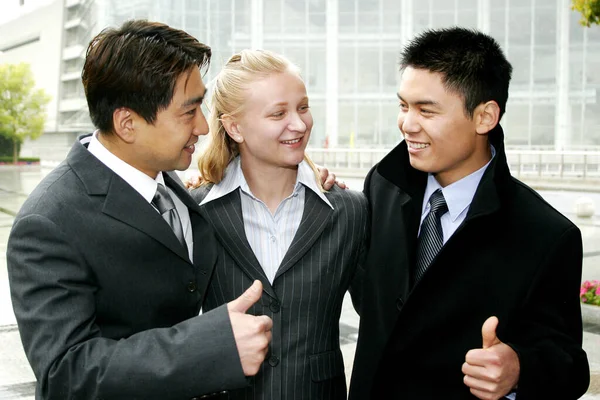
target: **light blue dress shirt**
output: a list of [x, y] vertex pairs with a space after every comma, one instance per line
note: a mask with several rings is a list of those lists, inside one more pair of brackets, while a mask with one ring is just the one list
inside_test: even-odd
[[[425, 191], [422, 207], [421, 224], [430, 211], [429, 198], [437, 189], [441, 189], [448, 207], [448, 212], [443, 215], [440, 219], [443, 232], [443, 242], [446, 243], [465, 219], [478, 186], [485, 171], [491, 162], [491, 158], [483, 167], [467, 176], [443, 188], [440, 185], [432, 174], [428, 175], [427, 185]], [[495, 149], [491, 145], [492, 160], [496, 153]]]

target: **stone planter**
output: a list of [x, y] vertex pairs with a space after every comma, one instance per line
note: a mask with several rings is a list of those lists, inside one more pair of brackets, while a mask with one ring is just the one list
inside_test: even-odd
[[581, 302], [581, 307], [582, 317], [583, 323], [594, 324], [600, 326], [600, 306], [593, 305], [589, 305]]

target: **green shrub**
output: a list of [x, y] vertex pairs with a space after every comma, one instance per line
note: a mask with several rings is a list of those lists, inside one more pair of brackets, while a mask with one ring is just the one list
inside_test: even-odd
[[[29, 163], [38, 162], [41, 160], [37, 157], [19, 157], [18, 160], [20, 162], [24, 162]], [[11, 156], [0, 156], [0, 163], [12, 163], [13, 161], [13, 157]]]

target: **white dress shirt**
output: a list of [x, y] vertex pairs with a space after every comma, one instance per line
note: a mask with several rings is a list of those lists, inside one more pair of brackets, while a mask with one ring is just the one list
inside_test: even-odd
[[99, 160], [124, 180], [146, 200], [150, 204], [156, 192], [157, 183], [164, 184], [173, 200], [180, 218], [190, 260], [193, 260], [193, 236], [190, 217], [188, 208], [170, 188], [166, 186], [163, 177], [162, 172], [159, 172], [155, 180], [119, 158], [109, 151], [97, 138], [98, 131], [95, 131], [93, 135], [87, 138], [89, 141], [88, 150]]
[[305, 195], [305, 187], [311, 190], [333, 209], [332, 205], [318, 187], [314, 173], [308, 164], [304, 160], [299, 164], [296, 183], [292, 194], [281, 202], [273, 214], [265, 203], [253, 195], [248, 185], [241, 168], [241, 159], [238, 155], [228, 166], [223, 180], [214, 186], [200, 204], [202, 205], [226, 195], [235, 190], [240, 190], [240, 195], [244, 226], [246, 237], [257, 259], [272, 284], [280, 265], [291, 244], [299, 226], [303, 215]]

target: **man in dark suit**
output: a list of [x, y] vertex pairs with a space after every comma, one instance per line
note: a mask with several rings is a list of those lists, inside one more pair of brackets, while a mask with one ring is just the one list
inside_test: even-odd
[[245, 376], [255, 375], [264, 359], [270, 338], [271, 319], [244, 314], [261, 295], [261, 284], [257, 281], [243, 296], [206, 314], [198, 315], [217, 257], [213, 231], [173, 171], [188, 168], [198, 137], [209, 131], [200, 107], [206, 90], [199, 71], [210, 62], [211, 49], [182, 31], [157, 23], [131, 20], [118, 29], [106, 29], [90, 42], [82, 76], [91, 117], [98, 130], [92, 135], [83, 136], [75, 143], [66, 160], [43, 180], [26, 201], [15, 220], [8, 244], [7, 257], [12, 300], [24, 348], [37, 379], [36, 399], [181, 399], [247, 385]]
[[545, 202], [539, 195], [510, 175], [503, 144], [503, 131], [498, 123], [505, 110], [512, 67], [493, 38], [475, 31], [454, 28], [424, 32], [410, 43], [402, 53], [398, 124], [404, 140], [370, 171], [365, 182], [365, 192], [369, 200], [372, 219], [370, 246], [365, 264], [365, 280], [360, 307], [361, 322], [350, 391], [350, 399], [501, 399], [576, 399], [586, 391], [589, 381], [589, 366], [582, 346], [582, 324], [578, 297], [582, 263], [581, 235], [576, 226]]

